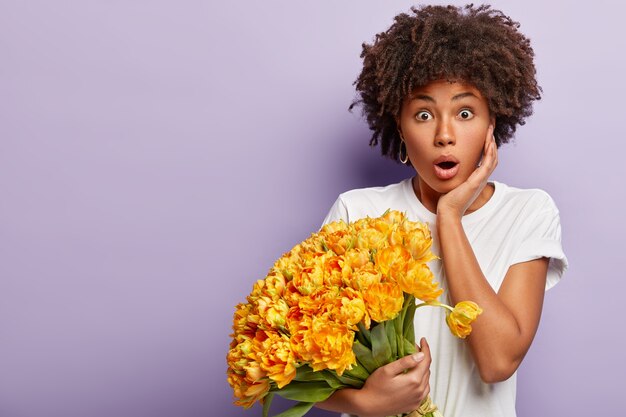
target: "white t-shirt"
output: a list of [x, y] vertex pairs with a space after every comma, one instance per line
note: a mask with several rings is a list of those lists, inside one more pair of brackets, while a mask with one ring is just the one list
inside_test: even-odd
[[[477, 210], [462, 217], [462, 224], [483, 273], [494, 290], [498, 291], [510, 265], [543, 257], [550, 257], [546, 286], [546, 290], [555, 285], [569, 264], [561, 246], [561, 229], [558, 209], [550, 196], [543, 190], [514, 188], [499, 182], [490, 181], [496, 187], [490, 200]], [[417, 310], [415, 317], [416, 342], [423, 336], [428, 340], [432, 355], [430, 385], [432, 399], [446, 417], [515, 417], [516, 373], [506, 381], [490, 384], [482, 382], [466, 342], [451, 335], [445, 321], [445, 313], [441, 309], [428, 307]], [[428, 210], [418, 199], [413, 189], [410, 177], [398, 183], [386, 186], [357, 189], [342, 193], [331, 208], [323, 224], [342, 219], [348, 223], [367, 216], [376, 218], [389, 209], [405, 212], [410, 220], [429, 223], [433, 239], [432, 252], [440, 256], [439, 242], [435, 225], [436, 215]], [[449, 302], [444, 270], [441, 260], [430, 261], [429, 266], [444, 291], [440, 301]]]

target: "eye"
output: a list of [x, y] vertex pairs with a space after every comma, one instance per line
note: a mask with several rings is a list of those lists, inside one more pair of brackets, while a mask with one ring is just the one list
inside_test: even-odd
[[468, 109], [462, 109], [458, 114], [459, 117], [464, 120], [468, 120], [474, 117], [474, 115], [472, 111]]
[[431, 119], [432, 119], [432, 115], [429, 112], [425, 111], [419, 111], [416, 116], [419, 121], [427, 121]]

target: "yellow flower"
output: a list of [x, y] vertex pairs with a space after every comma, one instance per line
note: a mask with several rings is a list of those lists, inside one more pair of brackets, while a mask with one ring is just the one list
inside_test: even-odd
[[285, 300], [279, 299], [274, 301], [267, 306], [267, 308], [262, 315], [267, 323], [272, 327], [277, 329], [283, 327], [286, 322], [286, 318], [289, 308]]
[[296, 376], [296, 362], [294, 353], [292, 351], [289, 336], [275, 332], [267, 331], [265, 332], [258, 332], [258, 336], [255, 340], [255, 346], [259, 363], [259, 371], [265, 371], [268, 377], [277, 383], [279, 389], [288, 384]]
[[409, 251], [401, 245], [394, 245], [383, 249], [378, 250], [375, 256], [375, 263], [377, 267], [385, 277], [389, 277], [395, 272], [406, 269], [407, 264], [411, 257]]
[[356, 237], [356, 241], [355, 246], [362, 249], [376, 249], [384, 247], [387, 243], [385, 234], [373, 228], [367, 228], [359, 231]]
[[438, 287], [438, 283], [434, 280], [434, 276], [428, 266], [420, 262], [414, 260], [410, 260], [407, 265], [406, 273], [396, 275], [395, 277], [398, 284], [403, 291], [410, 294], [423, 301], [430, 301], [435, 300], [443, 293], [443, 289]]
[[340, 231], [347, 231], [348, 229], [348, 224], [341, 220], [329, 223], [323, 226], [320, 231], [320, 234], [325, 235], [334, 233]]
[[370, 262], [362, 267], [352, 271], [351, 275], [348, 279], [344, 279], [344, 282], [347, 282], [350, 287], [354, 289], [359, 291], [366, 292], [369, 287], [374, 284], [380, 283], [382, 279], [382, 275], [375, 267], [373, 263]]
[[270, 272], [267, 277], [263, 280], [264, 284], [263, 293], [275, 299], [281, 297], [283, 293], [286, 284], [286, 280], [282, 273]]
[[463, 339], [467, 337], [472, 331], [471, 323], [484, 311], [475, 303], [471, 301], [462, 301], [457, 303], [453, 311], [448, 314], [446, 318], [446, 321], [452, 333], [456, 336]]
[[323, 263], [323, 279], [324, 285], [329, 287], [342, 285], [342, 275], [343, 269], [341, 265], [342, 261], [341, 257], [337, 256], [333, 256], [329, 254], [324, 254], [326, 255], [322, 255]]
[[344, 323], [353, 330], [357, 330], [356, 325], [365, 318], [366, 320], [366, 327], [369, 328], [369, 318], [367, 314], [365, 304], [363, 299], [361, 293], [351, 288], [343, 288], [338, 297], [335, 297], [335, 306], [330, 315], [339, 323]]
[[314, 233], [307, 239], [300, 244], [300, 246], [303, 252], [312, 253], [318, 255], [320, 255], [326, 252], [323, 246], [323, 240], [322, 235], [318, 233]]
[[369, 218], [370, 217], [366, 217], [364, 218], [358, 219], [358, 220], [350, 224], [351, 229], [358, 233], [359, 231], [370, 228], [373, 219]]
[[303, 295], [308, 295], [318, 290], [324, 284], [324, 267], [323, 263], [324, 261], [323, 257], [315, 257], [307, 256], [307, 257], [302, 265], [298, 265], [293, 275], [293, 284], [298, 291]]
[[343, 255], [347, 250], [353, 246], [353, 237], [349, 230], [345, 229], [346, 230], [338, 230], [333, 232], [325, 235], [324, 240], [325, 245], [337, 255]]
[[395, 210], [389, 210], [383, 214], [380, 218], [382, 220], [390, 224], [397, 224], [402, 222], [405, 220], [405, 216], [402, 212]]
[[293, 271], [294, 266], [299, 264], [302, 260], [300, 258], [300, 251], [294, 247], [290, 252], [285, 253], [282, 257], [277, 260], [271, 269], [281, 274], [285, 277], [286, 281], [290, 281], [292, 279]]
[[409, 228], [406, 233], [405, 242], [407, 248], [411, 254], [412, 258], [424, 263], [437, 258], [430, 251], [432, 243], [432, 238], [428, 226], [424, 223], [407, 221], [404, 226]]
[[352, 364], [356, 363], [356, 358], [352, 349], [354, 338], [354, 332], [348, 329], [344, 324], [329, 320], [325, 317], [304, 317], [305, 321], [302, 324], [299, 331], [291, 337], [292, 348], [297, 357], [311, 366], [314, 371], [329, 369], [335, 370], [341, 376], [346, 369], [351, 369]]
[[241, 303], [236, 306], [236, 308], [233, 319], [233, 326], [232, 326], [234, 333], [232, 336], [234, 337], [240, 334], [246, 334], [250, 336], [253, 336], [256, 330], [257, 324], [249, 321], [249, 316], [253, 308], [252, 304], [246, 303], [247, 304]]
[[248, 365], [244, 367], [246, 374], [246, 380], [252, 382], [257, 382], [266, 376], [268, 374], [263, 370], [261, 368], [258, 362], [253, 361], [248, 363]]
[[227, 362], [229, 367], [227, 371], [228, 381], [233, 389], [236, 399], [235, 404], [249, 408], [252, 404], [265, 396], [270, 388], [269, 380], [265, 377], [265, 373], [256, 361], [256, 355], [252, 340], [248, 339], [230, 349], [227, 356]]
[[397, 284], [389, 282], [385, 283], [372, 284], [363, 294], [364, 299], [367, 311], [372, 320], [379, 322], [386, 321], [394, 318], [401, 310], [404, 299], [403, 292]]
[[348, 266], [354, 269], [360, 268], [367, 264], [370, 260], [369, 254], [369, 250], [360, 248], [352, 248], [345, 253], [343, 259], [342, 266]]
[[312, 294], [305, 296], [301, 296], [298, 301], [298, 308], [304, 312], [312, 315], [315, 314], [321, 314], [331, 309], [336, 300], [338, 292], [335, 286], [328, 288], [324, 287]]

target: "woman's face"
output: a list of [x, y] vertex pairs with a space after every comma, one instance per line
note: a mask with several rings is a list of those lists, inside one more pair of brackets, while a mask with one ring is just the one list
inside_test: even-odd
[[481, 158], [489, 126], [495, 122], [490, 115], [487, 100], [473, 85], [460, 82], [451, 82], [444, 80], [437, 80], [415, 90], [403, 101], [399, 123], [399, 128], [404, 138], [408, 155], [420, 178], [421, 186], [426, 185], [434, 191], [441, 194], [448, 192], [464, 182], [476, 168]]

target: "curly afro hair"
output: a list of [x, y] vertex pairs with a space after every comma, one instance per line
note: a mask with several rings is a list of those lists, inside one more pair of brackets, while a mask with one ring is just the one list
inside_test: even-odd
[[363, 70], [354, 83], [361, 98], [352, 102], [350, 109], [359, 104], [373, 134], [369, 145], [373, 147], [380, 142], [382, 154], [398, 161], [401, 141], [396, 121], [400, 114], [404, 98], [416, 88], [438, 79], [459, 80], [472, 84], [486, 97], [490, 111], [496, 120], [495, 135], [497, 147], [510, 141], [518, 125], [524, 125], [526, 117], [532, 115], [532, 101], [540, 99], [541, 88], [535, 79], [536, 71], [533, 61], [534, 53], [529, 40], [518, 31], [519, 24], [488, 5], [475, 7], [471, 4], [463, 7], [449, 6], [431, 6], [411, 7], [412, 15], [401, 13], [394, 18], [394, 22], [388, 30], [377, 34], [372, 45], [362, 43]]

